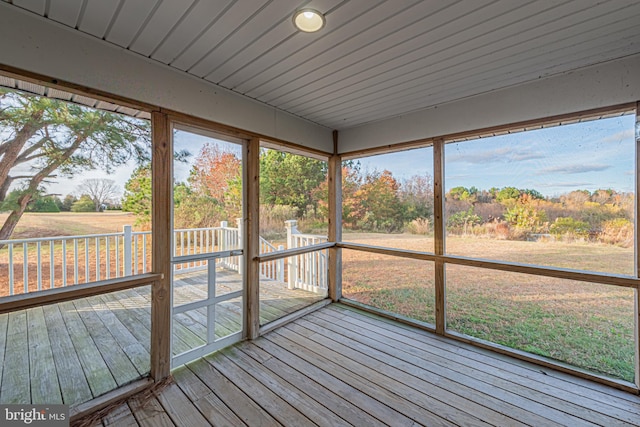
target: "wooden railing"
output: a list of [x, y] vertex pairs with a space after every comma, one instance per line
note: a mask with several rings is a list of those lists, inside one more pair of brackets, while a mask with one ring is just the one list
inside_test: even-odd
[[[326, 250], [321, 251], [317, 251], [291, 256], [287, 258], [287, 282], [289, 289], [299, 288], [305, 290], [320, 293], [325, 292], [327, 288], [328, 260], [328, 255]], [[321, 244], [328, 241], [327, 237], [322, 236], [298, 233], [296, 220], [286, 221], [287, 233], [287, 243], [288, 249], [292, 249]]]
[[[151, 270], [152, 239], [150, 231], [135, 232], [128, 224], [121, 233], [115, 233], [8, 240], [0, 241], [0, 296], [20, 294], [147, 273]], [[327, 255], [324, 251], [288, 257], [286, 265], [283, 258], [260, 263], [260, 274], [262, 278], [286, 283], [290, 289], [298, 288], [321, 293], [326, 289]], [[241, 226], [231, 227], [224, 220], [219, 227], [174, 230], [173, 257], [186, 257], [213, 252], [232, 251], [242, 246]], [[289, 249], [302, 247], [326, 242], [326, 237], [298, 233], [295, 221], [287, 221], [287, 245]], [[184, 273], [207, 268], [207, 259], [201, 259], [174, 264], [173, 271]], [[234, 255], [216, 260], [218, 265], [230, 270], [239, 272], [241, 268], [241, 255]], [[260, 255], [285, 250], [283, 245], [277, 246], [260, 237]]]

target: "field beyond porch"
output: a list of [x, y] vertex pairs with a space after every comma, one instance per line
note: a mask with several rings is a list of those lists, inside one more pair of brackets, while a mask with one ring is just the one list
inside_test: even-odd
[[[447, 329], [560, 361], [594, 372], [634, 382], [634, 342], [633, 338], [634, 290], [626, 288], [458, 266], [448, 265], [446, 269], [447, 297]], [[343, 250], [343, 292], [345, 297], [385, 310], [431, 324], [435, 324], [435, 300], [433, 263], [351, 250]], [[447, 241], [448, 253], [458, 255], [504, 261], [632, 275], [634, 249], [594, 243], [547, 241], [530, 242], [486, 239], [479, 237], [448, 236]], [[343, 234], [343, 241], [363, 244], [433, 252], [433, 238], [406, 234], [347, 233]]]

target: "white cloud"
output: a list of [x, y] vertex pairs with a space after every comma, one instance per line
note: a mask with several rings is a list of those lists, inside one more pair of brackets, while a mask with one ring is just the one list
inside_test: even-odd
[[590, 172], [603, 171], [611, 168], [611, 165], [599, 164], [574, 164], [572, 165], [563, 165], [551, 167], [546, 168], [536, 172], [536, 175], [557, 174], [577, 174]]
[[473, 164], [496, 163], [509, 163], [517, 161], [523, 161], [537, 159], [542, 159], [546, 157], [544, 154], [536, 151], [522, 148], [510, 147], [502, 147], [487, 151], [463, 152], [454, 152], [451, 154], [447, 154], [446, 161], [453, 162], [464, 162]]

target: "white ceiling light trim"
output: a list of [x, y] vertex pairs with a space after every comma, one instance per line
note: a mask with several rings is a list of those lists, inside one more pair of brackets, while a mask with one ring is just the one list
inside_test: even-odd
[[305, 8], [296, 11], [293, 16], [293, 22], [296, 28], [301, 31], [306, 32], [314, 32], [318, 31], [324, 27], [326, 21], [324, 15], [316, 10], [313, 9]]

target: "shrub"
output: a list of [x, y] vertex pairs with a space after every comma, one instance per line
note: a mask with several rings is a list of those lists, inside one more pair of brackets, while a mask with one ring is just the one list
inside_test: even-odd
[[71, 209], [72, 212], [95, 212], [95, 205], [91, 198], [87, 195], [83, 195], [77, 201], [72, 204]]
[[612, 219], [614, 220], [605, 221], [602, 225], [602, 230], [598, 237], [598, 240], [604, 243], [619, 245], [625, 247], [632, 247], [634, 242], [634, 227], [632, 222], [623, 218]]
[[273, 205], [273, 206], [262, 204], [260, 207], [260, 235], [267, 239], [280, 239], [286, 236], [285, 221], [298, 219], [298, 208], [293, 206], [283, 205]]
[[510, 228], [509, 223], [496, 219], [492, 221], [484, 224], [487, 235], [494, 238], [502, 240], [506, 240], [511, 237], [510, 232]]
[[545, 211], [532, 206], [524, 198], [520, 198], [521, 201], [514, 206], [508, 209], [504, 216], [506, 221], [507, 221], [512, 225], [526, 232], [541, 232], [547, 219]]
[[447, 218], [447, 227], [449, 231], [458, 233], [467, 234], [469, 230], [473, 225], [480, 224], [482, 220], [478, 215], [474, 213], [474, 209], [472, 205], [468, 210], [464, 211], [460, 211], [455, 213], [451, 215]]
[[577, 220], [571, 217], [558, 217], [550, 227], [549, 232], [557, 236], [562, 236], [586, 238], [589, 235], [590, 227], [587, 222]]
[[425, 218], [417, 218], [410, 222], [407, 226], [407, 231], [412, 234], [424, 235], [428, 234], [430, 230], [430, 226], [429, 219]]

